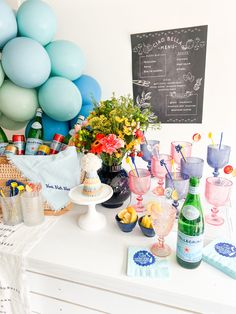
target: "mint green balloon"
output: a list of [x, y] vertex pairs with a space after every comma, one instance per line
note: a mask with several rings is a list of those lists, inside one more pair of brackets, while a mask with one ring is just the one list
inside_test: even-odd
[[29, 120], [33, 118], [35, 114], [38, 104], [37, 93], [35, 89], [29, 89], [17, 86], [9, 80], [5, 80], [0, 89], [0, 109], [1, 113], [11, 120], [18, 122], [24, 122]]
[[28, 121], [22, 122], [17, 122], [10, 119], [2, 114], [0, 116], [0, 126], [3, 128], [10, 130], [18, 130], [23, 129], [26, 125]]
[[4, 80], [5, 74], [3, 70], [1, 62], [0, 63], [0, 88], [1, 86], [2, 85]]

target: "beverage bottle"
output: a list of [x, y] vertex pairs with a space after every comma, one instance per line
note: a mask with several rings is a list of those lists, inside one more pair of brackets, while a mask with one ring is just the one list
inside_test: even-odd
[[3, 155], [4, 153], [5, 148], [8, 144], [8, 140], [6, 135], [2, 128], [0, 126], [0, 155]]
[[36, 113], [36, 115], [29, 131], [28, 136], [26, 143], [25, 155], [36, 155], [38, 148], [43, 142], [43, 134], [42, 115], [42, 110], [41, 108], [37, 108]]
[[177, 249], [176, 253], [177, 257], [177, 261], [182, 267], [190, 269], [196, 268], [200, 265], [202, 258], [203, 241], [204, 227], [204, 220], [200, 198], [199, 193], [199, 179], [196, 177], [191, 177], [190, 182], [189, 191], [186, 198], [179, 215], [178, 222]]
[[78, 125], [82, 125], [82, 124], [85, 119], [85, 117], [81, 115], [80, 116], [79, 114], [78, 119], [75, 125], [74, 126], [64, 138], [64, 140], [61, 146], [60, 150], [62, 151], [66, 149], [69, 143], [70, 139], [75, 133], [76, 132], [75, 130], [75, 126]]

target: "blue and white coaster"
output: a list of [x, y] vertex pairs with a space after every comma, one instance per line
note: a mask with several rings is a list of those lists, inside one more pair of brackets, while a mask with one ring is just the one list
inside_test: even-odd
[[160, 258], [153, 255], [148, 248], [140, 247], [129, 247], [128, 250], [127, 273], [128, 276], [135, 277], [144, 277], [157, 278], [164, 279], [169, 278], [170, 274], [169, 273], [169, 265], [168, 260], [164, 258]]
[[223, 239], [218, 239], [213, 241], [205, 247], [204, 246], [203, 253], [203, 260], [208, 263], [225, 273], [234, 279], [236, 279], [236, 244], [231, 241]]

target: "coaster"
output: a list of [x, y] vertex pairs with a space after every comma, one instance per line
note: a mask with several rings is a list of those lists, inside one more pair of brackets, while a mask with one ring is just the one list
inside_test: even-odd
[[153, 255], [148, 248], [140, 247], [129, 247], [128, 250], [127, 271], [127, 275], [131, 277], [144, 277], [155, 278], [166, 279], [170, 277], [169, 269], [169, 265], [168, 260], [164, 258], [160, 258]]
[[213, 241], [205, 247], [204, 246], [203, 253], [203, 260], [208, 263], [215, 267], [234, 279], [236, 279], [236, 243], [223, 239], [219, 239]]

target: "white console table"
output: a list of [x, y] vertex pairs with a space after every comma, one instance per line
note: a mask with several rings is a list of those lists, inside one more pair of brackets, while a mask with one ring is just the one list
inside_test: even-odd
[[[148, 238], [143, 235], [138, 224], [132, 233], [124, 233], [120, 231], [114, 219], [117, 209], [108, 209], [98, 206], [98, 211], [105, 213], [107, 220], [106, 228], [96, 232], [87, 232], [80, 229], [77, 225], [78, 215], [87, 209], [81, 206], [74, 206], [73, 210], [59, 218], [56, 224], [30, 253], [27, 259], [27, 276], [31, 291], [30, 296], [33, 313], [45, 314], [110, 313], [118, 314], [137, 313], [160, 314], [185, 313], [230, 314], [236, 313], [236, 281], [232, 279], [206, 263], [202, 262], [199, 268], [192, 270], [183, 269], [175, 261], [176, 231], [172, 231], [166, 239], [174, 251], [169, 258], [171, 275], [169, 280], [134, 278], [126, 276], [127, 250], [128, 246], [143, 246], [149, 247], [157, 238]], [[214, 227], [216, 234], [221, 232], [219, 227]], [[207, 239], [208, 228], [205, 235]]]

